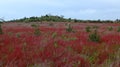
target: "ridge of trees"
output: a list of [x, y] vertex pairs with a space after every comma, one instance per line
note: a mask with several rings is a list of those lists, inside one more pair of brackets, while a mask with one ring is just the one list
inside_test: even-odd
[[[8, 21], [5, 22], [27, 22], [25, 23], [30, 22], [77, 22], [90, 23], [112, 23], [117, 22], [115, 23], [120, 23], [120, 20], [118, 19], [114, 20], [116, 21], [108, 20], [99, 20], [101, 19], [95, 20], [84, 20], [74, 19], [68, 18], [64, 18], [64, 16], [53, 15], [47, 14], [46, 15], [39, 17], [33, 16], [28, 18], [26, 17], [20, 19], [16, 19]], [[0, 22], [2, 21], [3, 23], [3, 18]]]

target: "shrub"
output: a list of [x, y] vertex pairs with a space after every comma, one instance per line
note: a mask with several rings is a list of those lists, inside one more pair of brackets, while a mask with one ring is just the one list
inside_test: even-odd
[[38, 29], [40, 28], [35, 28], [34, 34], [37, 36], [39, 36], [41, 33], [42, 32]]
[[0, 34], [3, 34], [2, 28], [0, 23]]
[[31, 26], [35, 28], [38, 27], [36, 24], [31, 24]]
[[74, 22], [78, 22], [78, 20], [76, 19], [74, 19]]
[[100, 41], [100, 37], [97, 33], [97, 30], [94, 31], [94, 32], [89, 35], [89, 39], [94, 42], [99, 42]]
[[90, 31], [91, 27], [87, 26], [86, 28], [86, 32], [91, 32], [91, 29]]
[[34, 29], [34, 34], [38, 36], [42, 33], [41, 32], [39, 29], [39, 26], [35, 24], [31, 24], [31, 25], [35, 30]]
[[70, 24], [69, 24], [67, 28], [66, 29], [67, 32], [73, 32], [73, 29]]
[[29, 19], [25, 19], [24, 21], [25, 23], [29, 23]]
[[113, 30], [113, 27], [108, 27], [108, 30], [111, 31]]
[[120, 25], [117, 30], [117, 32], [120, 32]]
[[52, 38], [54, 38], [58, 35], [57, 34], [55, 31], [52, 35]]

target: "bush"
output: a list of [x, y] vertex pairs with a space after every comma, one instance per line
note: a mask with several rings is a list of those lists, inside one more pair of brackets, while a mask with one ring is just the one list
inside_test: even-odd
[[108, 27], [108, 30], [111, 31], [113, 30], [113, 27]]
[[120, 32], [120, 25], [117, 30], [117, 32]]
[[41, 33], [42, 32], [38, 29], [40, 28], [35, 28], [34, 34], [37, 36], [39, 36]]
[[31, 26], [35, 28], [38, 27], [36, 24], [31, 24]]
[[29, 23], [29, 19], [25, 19], [24, 21], [25, 23]]
[[94, 42], [100, 42], [100, 37], [97, 33], [97, 30], [94, 31], [94, 32], [89, 35], [89, 39]]
[[41, 32], [39, 29], [39, 25], [33, 24], [30, 25], [36, 30], [34, 30], [34, 34], [38, 36], [42, 33]]
[[57, 34], [55, 31], [52, 35], [52, 38], [54, 38], [58, 35]]
[[0, 34], [3, 34], [2, 28], [0, 23]]
[[76, 19], [74, 19], [74, 22], [78, 22], [78, 20]]
[[70, 24], [69, 24], [67, 28], [66, 29], [67, 32], [73, 32], [73, 29]]
[[91, 27], [87, 26], [86, 28], [86, 32], [91, 32], [91, 29], [90, 31]]

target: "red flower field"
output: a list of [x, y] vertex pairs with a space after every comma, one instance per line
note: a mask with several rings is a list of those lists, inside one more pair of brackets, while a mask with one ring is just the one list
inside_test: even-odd
[[[0, 67], [120, 67], [120, 24], [116, 23], [70, 23], [65, 23], [61, 22], [57, 23], [46, 23], [48, 22], [42, 23], [37, 22], [33, 23], [14, 23], [10, 22], [12, 23], [5, 23], [1, 24], [3, 34], [0, 34]], [[100, 37], [96, 37], [97, 34]], [[97, 32], [94, 34], [95, 30]]]

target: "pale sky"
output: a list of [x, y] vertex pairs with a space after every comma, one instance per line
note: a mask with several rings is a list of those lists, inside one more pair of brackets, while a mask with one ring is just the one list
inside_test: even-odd
[[120, 19], [120, 0], [0, 0], [0, 18], [2, 17], [7, 20], [20, 18], [34, 16], [39, 16], [47, 14], [58, 15], [62, 15], [67, 18], [69, 18], [69, 17], [74, 19], [74, 18], [87, 20], [88, 19], [92, 20], [96, 19], [95, 20], [99, 19], [106, 20], [110, 19], [111, 20]]

